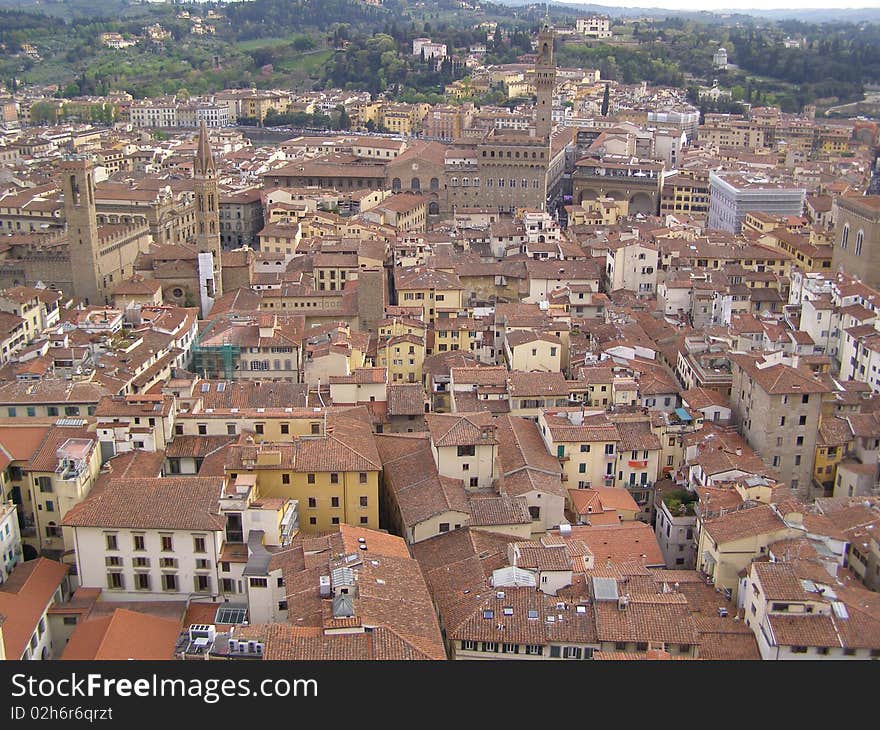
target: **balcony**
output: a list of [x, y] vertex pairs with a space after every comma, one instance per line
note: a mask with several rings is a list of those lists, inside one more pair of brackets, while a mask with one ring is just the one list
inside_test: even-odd
[[647, 468], [648, 464], [648, 460], [629, 460], [627, 465], [631, 468], [638, 469], [643, 469]]

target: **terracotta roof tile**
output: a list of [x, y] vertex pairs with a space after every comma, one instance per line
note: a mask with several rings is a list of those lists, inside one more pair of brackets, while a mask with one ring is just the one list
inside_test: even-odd
[[5, 651], [7, 659], [19, 659], [26, 649], [39, 621], [68, 572], [68, 566], [43, 558], [38, 558], [17, 565], [6, 582], [0, 588], [0, 614], [6, 619], [2, 626]]
[[89, 527], [220, 531], [225, 527], [225, 520], [219, 515], [219, 501], [224, 482], [223, 478], [186, 476], [157, 478], [111, 478], [95, 489], [80, 503], [69, 510], [62, 523], [65, 527]]

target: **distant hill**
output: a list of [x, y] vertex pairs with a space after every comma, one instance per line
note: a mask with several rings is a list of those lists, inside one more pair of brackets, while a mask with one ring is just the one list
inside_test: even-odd
[[[551, 8], [556, 7], [565, 12], [575, 11], [585, 14], [593, 13], [614, 17], [626, 18], [649, 17], [684, 17], [698, 19], [705, 21], [728, 19], [736, 16], [745, 16], [758, 17], [770, 20], [782, 20], [795, 19], [807, 22], [819, 23], [828, 22], [852, 23], [867, 22], [880, 22], [880, 8], [838, 8], [830, 7], [826, 9], [736, 9], [713, 11], [673, 10], [655, 7], [628, 7], [608, 6], [591, 3], [557, 1], [551, 3]], [[531, 0], [496, 0], [496, 2], [514, 7], [537, 6], [545, 5]]]

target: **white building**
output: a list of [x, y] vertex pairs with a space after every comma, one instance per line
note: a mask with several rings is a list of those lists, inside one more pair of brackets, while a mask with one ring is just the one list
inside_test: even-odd
[[672, 514], [665, 501], [660, 500], [657, 505], [657, 512], [655, 530], [655, 535], [663, 555], [667, 569], [682, 570], [693, 570], [696, 566], [696, 543], [695, 539], [696, 517], [690, 507], [686, 506], [684, 514]]
[[710, 202], [708, 222], [708, 228], [724, 230], [735, 234], [740, 232], [746, 213], [760, 211], [775, 216], [802, 216], [806, 190], [797, 186], [789, 180], [773, 180], [763, 177], [734, 172], [710, 172]]
[[0, 583], [5, 583], [15, 566], [22, 561], [22, 555], [21, 538], [18, 520], [17, 506], [10, 501], [0, 504]]
[[172, 101], [163, 102], [150, 100], [140, 103], [134, 104], [129, 108], [130, 121], [133, 127], [146, 128], [165, 128], [178, 126], [177, 113], [177, 104]]
[[713, 68], [723, 70], [727, 68], [728, 64], [728, 56], [726, 48], [720, 47], [713, 55]]
[[220, 593], [218, 563], [224, 540], [225, 519], [220, 515], [219, 502], [224, 483], [223, 477], [109, 478], [109, 482], [67, 513], [62, 525], [73, 529], [80, 586], [102, 588], [108, 600], [186, 600], [199, 597], [216, 599]]
[[579, 17], [576, 22], [576, 27], [577, 33], [591, 38], [604, 39], [611, 38], [612, 34], [610, 28], [610, 19], [599, 16]]
[[642, 295], [654, 295], [656, 290], [658, 262], [658, 251], [656, 246], [635, 241], [622, 241], [616, 246], [610, 245], [606, 255], [606, 278], [609, 292], [624, 289], [636, 292]]
[[413, 47], [412, 55], [419, 57], [424, 50], [424, 56], [426, 60], [435, 59], [444, 59], [447, 55], [447, 44], [433, 43], [430, 38], [417, 38], [413, 40]]

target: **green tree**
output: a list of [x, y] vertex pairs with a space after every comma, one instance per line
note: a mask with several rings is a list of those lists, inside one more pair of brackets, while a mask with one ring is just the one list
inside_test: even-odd
[[349, 115], [347, 111], [344, 106], [340, 105], [339, 109], [340, 113], [338, 124], [340, 130], [349, 130], [351, 127], [351, 120]]

